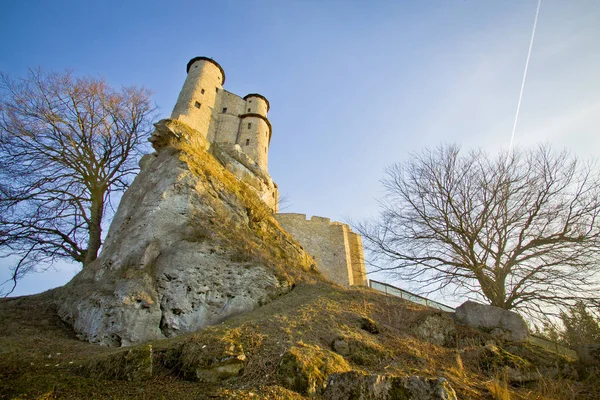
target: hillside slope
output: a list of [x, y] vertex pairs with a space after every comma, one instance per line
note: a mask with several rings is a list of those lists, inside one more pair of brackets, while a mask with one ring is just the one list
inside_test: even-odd
[[290, 292], [259, 308], [198, 332], [126, 348], [109, 348], [80, 341], [58, 317], [54, 305], [57, 289], [39, 295], [0, 300], [0, 398], [79, 399], [158, 399], [239, 398], [298, 399], [310, 396], [321, 398], [360, 398], [338, 396], [325, 386], [334, 386], [335, 378], [352, 377], [352, 385], [371, 374], [401, 377], [417, 377], [423, 382], [439, 382], [442, 376], [460, 399], [597, 399], [600, 395], [599, 385], [591, 378], [583, 379], [572, 363], [528, 344], [492, 343], [494, 339], [484, 333], [448, 323], [447, 316], [368, 289], [346, 289], [325, 283], [299, 283]]

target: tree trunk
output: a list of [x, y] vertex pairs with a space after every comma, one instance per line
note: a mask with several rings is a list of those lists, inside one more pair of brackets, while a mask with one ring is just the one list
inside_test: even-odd
[[89, 239], [85, 259], [83, 263], [84, 267], [88, 265], [97, 258], [99, 249], [102, 243], [101, 240], [101, 227], [104, 204], [104, 191], [98, 191], [92, 194], [92, 203], [90, 209], [90, 220], [88, 230]]

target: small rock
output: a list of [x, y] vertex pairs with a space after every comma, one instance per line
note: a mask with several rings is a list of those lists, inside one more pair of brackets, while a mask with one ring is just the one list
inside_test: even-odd
[[418, 337], [422, 339], [430, 342], [439, 346], [450, 346], [455, 344], [456, 332], [455, 323], [450, 317], [445, 314], [434, 314], [428, 316], [413, 329], [413, 333]]
[[241, 353], [237, 355], [225, 357], [216, 361], [208, 367], [201, 367], [196, 369], [196, 379], [200, 382], [216, 382], [239, 375], [245, 364], [246, 358], [245, 354]]
[[376, 323], [371, 319], [367, 317], [362, 317], [361, 322], [361, 328], [366, 331], [373, 334], [377, 334], [380, 332], [378, 327]]
[[337, 353], [343, 356], [347, 356], [350, 352], [349, 345], [343, 338], [337, 338], [333, 341], [332, 345], [332, 349]]

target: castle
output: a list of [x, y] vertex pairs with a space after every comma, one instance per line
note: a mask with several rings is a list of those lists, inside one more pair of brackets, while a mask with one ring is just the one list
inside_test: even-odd
[[274, 213], [276, 220], [289, 233], [311, 254], [317, 263], [317, 267], [324, 276], [333, 282], [344, 285], [367, 285], [362, 242], [360, 235], [353, 232], [347, 224], [332, 222], [327, 218], [313, 217], [309, 221], [304, 214], [277, 213], [279, 196], [278, 188], [268, 173], [268, 152], [272, 134], [272, 127], [267, 116], [270, 106], [268, 100], [260, 94], [252, 93], [242, 97], [223, 89], [225, 73], [222, 67], [213, 59], [206, 57], [195, 57], [188, 62], [186, 79], [171, 116], [172, 120], [180, 121], [201, 134], [210, 145], [220, 162], [239, 179], [248, 184]]

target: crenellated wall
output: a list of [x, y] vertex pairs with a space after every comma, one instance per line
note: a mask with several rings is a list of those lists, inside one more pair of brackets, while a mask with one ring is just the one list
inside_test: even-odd
[[359, 234], [354, 233], [348, 225], [338, 222], [331, 222], [329, 218], [314, 216], [308, 221], [305, 214], [289, 213], [275, 214], [275, 218], [284, 229], [293, 236], [316, 261], [318, 270], [328, 279], [341, 285], [360, 286], [366, 286], [366, 272], [361, 238]]

